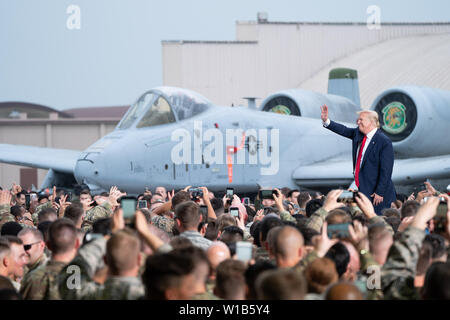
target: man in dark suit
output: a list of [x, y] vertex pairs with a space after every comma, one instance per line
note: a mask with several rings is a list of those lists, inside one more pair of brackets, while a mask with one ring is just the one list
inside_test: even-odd
[[357, 120], [358, 128], [349, 128], [341, 124], [331, 121], [328, 117], [328, 107], [325, 105], [321, 107], [321, 117], [324, 127], [342, 136], [352, 139], [353, 166], [355, 179], [350, 188], [353, 189], [354, 185], [369, 198], [373, 199], [374, 208], [376, 213], [380, 215], [382, 209], [391, 207], [391, 203], [396, 200], [396, 192], [391, 178], [392, 174], [394, 159], [394, 154], [391, 140], [386, 136], [382, 132], [379, 128], [378, 114], [374, 111], [365, 110], [358, 112], [359, 116]]

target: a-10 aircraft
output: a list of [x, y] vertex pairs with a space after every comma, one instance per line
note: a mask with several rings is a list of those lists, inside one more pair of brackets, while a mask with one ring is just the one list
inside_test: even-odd
[[[70, 187], [76, 184], [87, 184], [92, 191], [104, 191], [114, 184], [131, 195], [140, 193], [147, 187], [165, 186], [170, 189], [179, 189], [188, 186], [205, 186], [214, 191], [222, 191], [231, 186], [238, 192], [256, 192], [260, 187], [273, 186], [319, 190], [348, 186], [353, 180], [351, 141], [325, 129], [320, 119], [320, 106], [326, 104], [329, 108], [329, 118], [355, 128], [356, 112], [360, 110], [357, 72], [350, 69], [335, 69], [330, 72], [328, 95], [299, 89], [284, 90], [267, 97], [258, 109], [251, 106], [225, 107], [217, 106], [193, 91], [171, 87], [160, 87], [147, 91], [132, 105], [114, 130], [83, 151], [0, 144], [0, 162], [38, 168], [50, 169], [41, 188], [54, 186]], [[395, 156], [393, 179], [398, 191], [420, 183], [429, 178], [437, 189], [444, 190], [450, 181], [450, 91], [414, 86], [402, 86], [383, 91], [370, 107], [379, 113], [382, 131], [393, 141]]]

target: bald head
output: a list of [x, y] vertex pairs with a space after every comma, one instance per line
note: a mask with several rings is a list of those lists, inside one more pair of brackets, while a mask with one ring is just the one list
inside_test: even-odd
[[296, 228], [289, 226], [284, 226], [277, 232], [275, 236], [274, 247], [274, 252], [276, 259], [278, 267], [292, 267], [298, 263], [301, 259], [303, 255], [304, 251], [304, 240], [302, 235]]
[[217, 267], [221, 262], [225, 260], [230, 259], [230, 252], [228, 246], [224, 243], [220, 241], [217, 241], [212, 243], [209, 247], [207, 251], [207, 257], [212, 269], [212, 273], [214, 274]]
[[326, 294], [326, 300], [362, 300], [364, 299], [362, 294], [358, 288], [354, 285], [350, 283], [344, 282], [340, 282], [330, 287]]

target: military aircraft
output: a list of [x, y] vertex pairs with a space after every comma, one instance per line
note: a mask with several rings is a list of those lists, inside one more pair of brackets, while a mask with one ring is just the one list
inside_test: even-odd
[[[292, 188], [323, 190], [338, 187], [347, 187], [353, 180], [351, 146], [350, 141], [323, 128], [320, 118], [320, 105], [329, 105], [329, 118], [355, 128], [356, 112], [360, 110], [357, 71], [349, 69], [335, 69], [330, 72], [328, 94], [296, 89], [284, 90], [271, 95], [262, 102], [259, 109], [249, 106], [228, 107], [216, 106], [203, 96], [190, 90], [171, 87], [157, 87], [146, 92], [132, 105], [114, 130], [83, 151], [0, 144], [0, 162], [37, 168], [50, 169], [41, 188], [54, 186], [68, 187], [78, 184], [87, 184], [92, 191], [104, 191], [114, 184], [131, 195], [141, 193], [144, 189], [159, 186], [178, 189], [188, 186], [205, 186], [214, 191], [222, 191], [231, 186], [238, 192], [254, 192], [265, 186], [286, 186]], [[379, 113], [381, 128], [393, 141], [395, 156], [393, 179], [397, 189], [420, 183], [429, 178], [435, 187], [443, 190], [450, 182], [450, 145], [446, 140], [450, 135], [450, 91], [413, 86], [402, 86], [386, 90], [375, 99], [371, 108]]]

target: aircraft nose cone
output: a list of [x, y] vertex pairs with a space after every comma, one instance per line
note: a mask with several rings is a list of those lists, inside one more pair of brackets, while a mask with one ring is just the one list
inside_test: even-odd
[[88, 184], [96, 184], [98, 178], [99, 172], [95, 160], [87, 155], [86, 157], [78, 159], [75, 167], [74, 174], [76, 179], [78, 183], [83, 184], [81, 183]]

